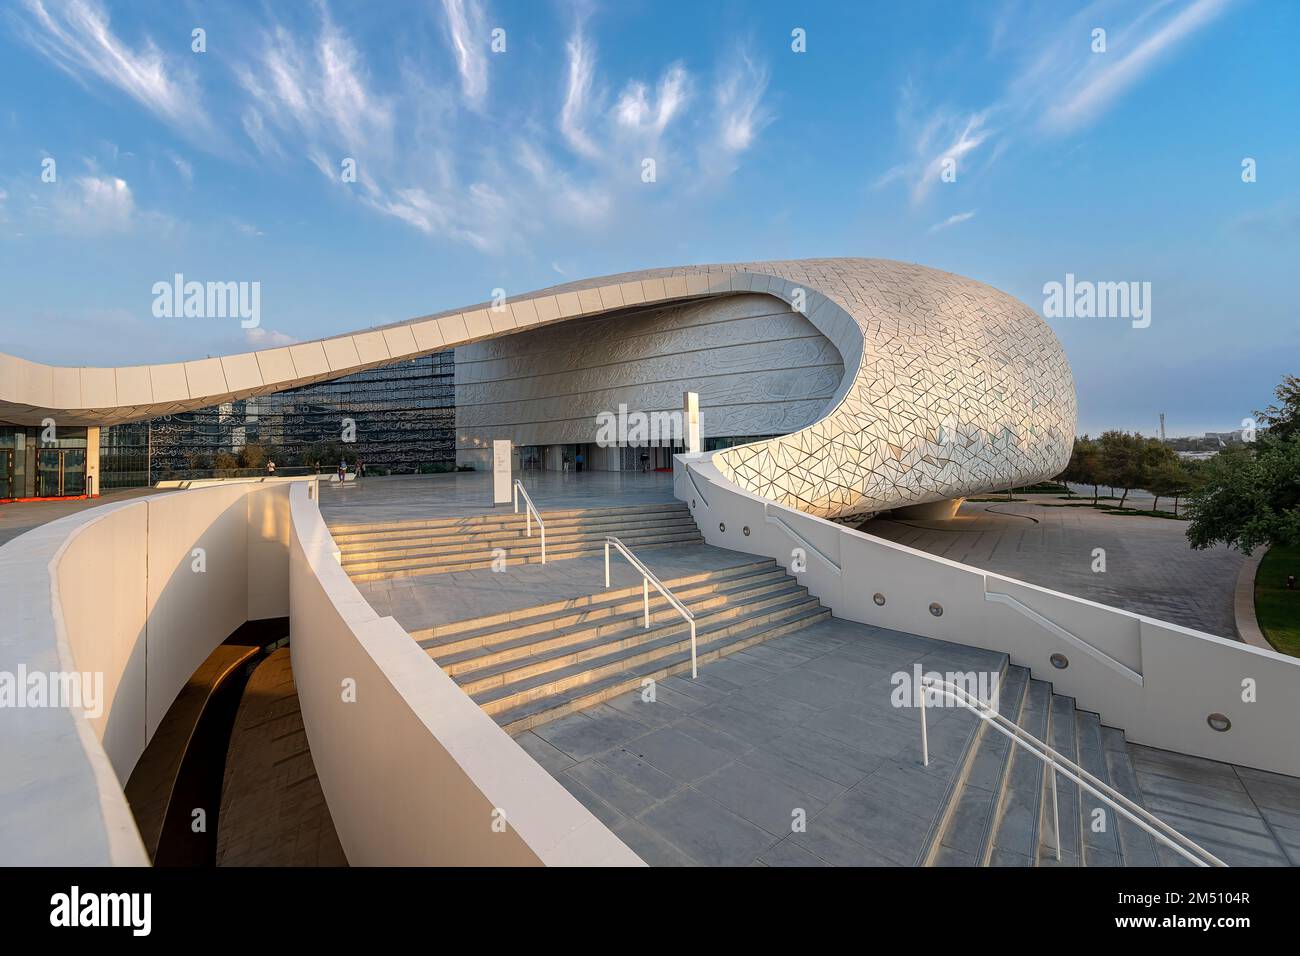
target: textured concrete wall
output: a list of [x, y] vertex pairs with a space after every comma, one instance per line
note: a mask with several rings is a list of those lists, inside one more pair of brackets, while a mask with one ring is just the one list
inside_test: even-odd
[[839, 389], [844, 367], [836, 349], [806, 318], [775, 297], [743, 293], [682, 305], [577, 320], [551, 328], [494, 339], [456, 348], [457, 445], [463, 461], [496, 438], [509, 438], [519, 445], [595, 442], [598, 413], [617, 413], [620, 402], [638, 412], [680, 411], [685, 390], [700, 392], [704, 436], [777, 435], [796, 431], [816, 420]]

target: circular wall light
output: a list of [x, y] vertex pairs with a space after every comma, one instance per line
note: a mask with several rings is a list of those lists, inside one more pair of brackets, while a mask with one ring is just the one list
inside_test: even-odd
[[929, 611], [933, 616], [938, 617], [943, 615], [944, 610], [941, 604], [934, 602], [929, 605]]
[[873, 595], [873, 601], [877, 606], [881, 606], [885, 605], [886, 601], [885, 596], [881, 593], [878, 592]]
[[742, 531], [744, 536], [750, 536], [750, 530], [749, 526], [743, 526]]
[[1231, 720], [1225, 715], [1221, 713], [1213, 713], [1207, 716], [1207, 723], [1211, 728], [1217, 732], [1227, 732], [1231, 727]]
[[1069, 665], [1069, 660], [1064, 654], [1058, 653], [1053, 653], [1049, 659], [1052, 666], [1057, 669], [1066, 669]]
[[719, 531], [725, 533], [725, 523], [720, 522], [719, 525]]
[[691, 508], [695, 508], [696, 506], [696, 500], [692, 498], [691, 503]]

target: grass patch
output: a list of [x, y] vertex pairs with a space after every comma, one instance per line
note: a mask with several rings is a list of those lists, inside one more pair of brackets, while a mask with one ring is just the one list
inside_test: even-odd
[[1300, 581], [1300, 545], [1271, 547], [1257, 570], [1254, 587], [1255, 611], [1260, 628], [1271, 645], [1282, 653], [1300, 657], [1300, 590], [1287, 590], [1284, 584], [1288, 575], [1295, 575]]
[[1021, 498], [991, 497], [983, 497], [979, 498], [971, 498], [965, 499], [969, 502], [980, 503], [1013, 502], [1023, 502], [1027, 499]]
[[1182, 514], [1176, 515], [1171, 512], [1163, 511], [1098, 506], [1098, 510], [1107, 514], [1134, 515], [1184, 521], [1191, 519]]

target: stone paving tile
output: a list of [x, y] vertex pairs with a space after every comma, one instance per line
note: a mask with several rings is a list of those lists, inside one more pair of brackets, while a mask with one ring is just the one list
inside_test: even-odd
[[610, 828], [620, 839], [650, 866], [690, 866], [697, 865], [691, 858], [658, 833], [637, 820], [623, 819]]
[[736, 761], [694, 783], [694, 789], [712, 798], [725, 807], [777, 837], [789, 835], [796, 819], [795, 812], [800, 810], [804, 821], [826, 806], [826, 802], [767, 773]]
[[575, 763], [574, 758], [556, 748], [531, 731], [526, 731], [514, 737], [515, 741], [546, 770], [553, 775], [560, 773]]
[[733, 759], [733, 754], [709, 746], [671, 726], [653, 731], [637, 739], [634, 746], [627, 749], [651, 765], [683, 782], [692, 783]]
[[621, 748], [593, 759], [592, 763], [616, 774], [656, 800], [664, 799], [681, 789], [685, 784], [652, 766], [630, 751]]
[[799, 846], [789, 839], [784, 839], [763, 852], [757, 859], [766, 866], [779, 867], [825, 867], [830, 865], [807, 850]]
[[692, 789], [686, 789], [658, 804], [641, 815], [638, 819], [699, 864], [711, 866], [729, 866], [748, 865], [777, 840], [773, 835], [728, 810], [713, 800]]
[[603, 801], [627, 816], [633, 816], [647, 809], [656, 802], [655, 798], [619, 775], [594, 761], [589, 760], [577, 763], [565, 771], [564, 775], [579, 782]]
[[533, 732], [557, 749], [577, 760], [583, 760], [622, 745], [646, 732], [646, 726], [614, 711], [615, 717], [605, 716], [593, 718], [585, 712], [576, 713], [537, 728]]

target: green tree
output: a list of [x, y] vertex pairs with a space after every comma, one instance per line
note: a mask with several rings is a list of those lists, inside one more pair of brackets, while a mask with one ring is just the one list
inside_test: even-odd
[[1274, 392], [1277, 403], [1262, 411], [1258, 411], [1254, 413], [1257, 420], [1267, 431], [1269, 435], [1275, 438], [1284, 438], [1300, 433], [1300, 376], [1286, 375]]
[[1094, 489], [1094, 506], [1099, 496], [1100, 472], [1100, 454], [1098, 442], [1085, 435], [1075, 439], [1070, 460], [1065, 469], [1057, 478], [1058, 481], [1078, 484], [1091, 485]]
[[1192, 520], [1186, 532], [1192, 548], [1203, 549], [1222, 543], [1249, 555], [1255, 547], [1274, 544], [1287, 545], [1300, 542], [1300, 431], [1280, 438], [1270, 427], [1253, 446], [1222, 452], [1206, 463], [1203, 486], [1192, 494], [1188, 507]]
[[1098, 480], [1112, 488], [1120, 488], [1123, 492], [1119, 507], [1125, 507], [1127, 496], [1132, 489], [1141, 487], [1145, 482], [1148, 457], [1145, 438], [1122, 431], [1112, 430], [1103, 433], [1099, 442], [1099, 465]]
[[243, 446], [238, 456], [240, 466], [249, 469], [259, 469], [265, 464], [269, 453], [267, 448], [259, 442], [249, 442]]

